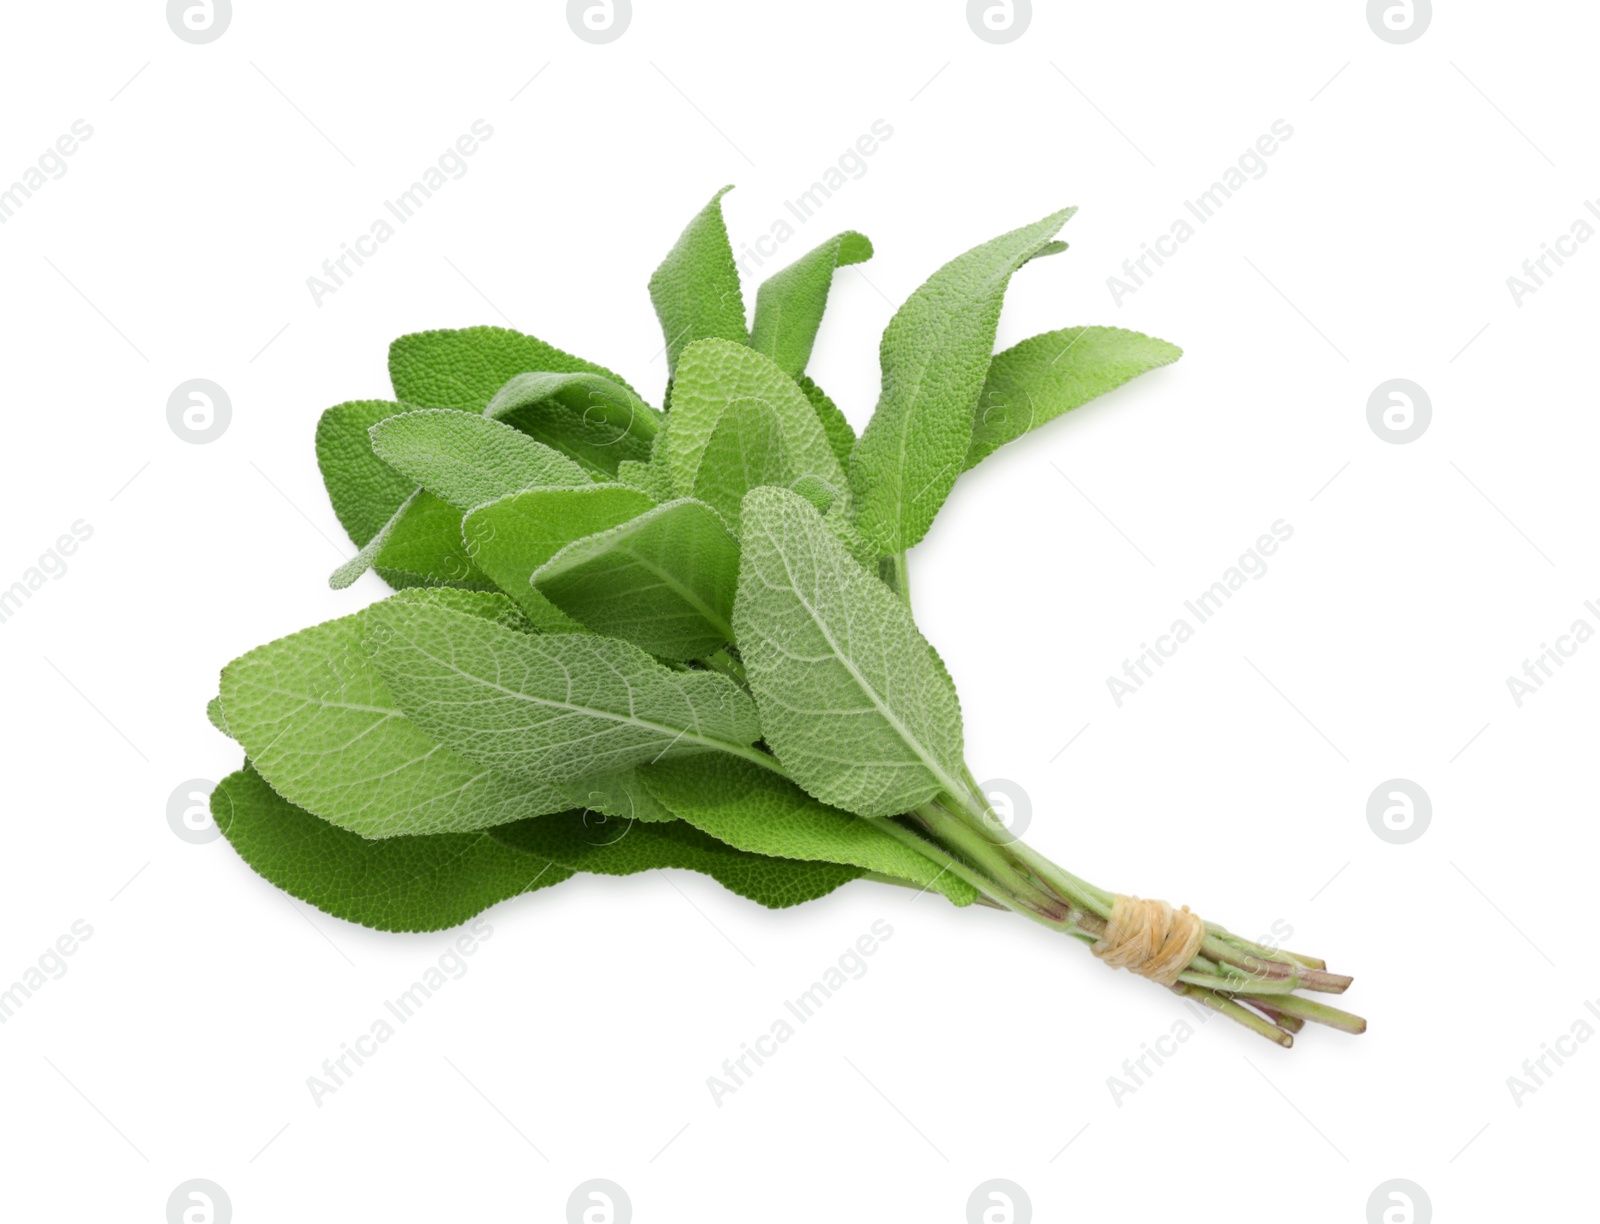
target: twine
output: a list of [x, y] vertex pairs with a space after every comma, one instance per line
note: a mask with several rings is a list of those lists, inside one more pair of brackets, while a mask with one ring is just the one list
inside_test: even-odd
[[1108, 926], [1090, 950], [1110, 968], [1124, 968], [1165, 986], [1173, 986], [1197, 953], [1206, 936], [1204, 922], [1185, 906], [1177, 910], [1165, 901], [1144, 899], [1118, 894], [1115, 899]]

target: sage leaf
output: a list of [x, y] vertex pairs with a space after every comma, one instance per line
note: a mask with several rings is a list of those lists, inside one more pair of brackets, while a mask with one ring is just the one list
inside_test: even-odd
[[662, 466], [646, 461], [623, 460], [618, 466], [617, 481], [643, 491], [658, 501], [665, 502], [673, 499], [674, 493], [670, 477]]
[[722, 188], [691, 222], [649, 280], [649, 292], [665, 337], [669, 377], [674, 378], [680, 356], [689, 345], [714, 336], [743, 345], [749, 342], [741, 287], [721, 207], [722, 197], [732, 189], [732, 185]]
[[422, 488], [416, 488], [379, 532], [368, 541], [356, 555], [333, 571], [328, 582], [335, 589], [346, 589], [371, 567], [390, 585], [399, 588], [448, 586], [474, 590], [493, 590], [493, 581], [473, 563], [461, 538], [461, 511]]
[[223, 668], [220, 699], [229, 731], [276, 791], [324, 820], [367, 838], [468, 831], [560, 810], [572, 806], [565, 794], [472, 763], [442, 745], [409, 721], [370, 662], [363, 646], [364, 625], [375, 610], [394, 603], [454, 608], [453, 614], [482, 623], [524, 624], [509, 601], [498, 595], [443, 590], [407, 592], [355, 614], [309, 628], [251, 651]]
[[692, 495], [710, 506], [737, 532], [743, 496], [752, 488], [770, 484], [787, 486], [800, 479], [813, 479], [825, 485], [823, 478], [801, 475], [800, 460], [787, 449], [782, 425], [774, 408], [763, 399], [730, 404], [722, 412], [702, 455], [692, 486]]
[[875, 414], [852, 452], [850, 476], [856, 499], [858, 528], [884, 555], [904, 552], [922, 539], [962, 470], [973, 438], [975, 409], [991, 360], [1003, 296], [1013, 272], [1043, 249], [1073, 212], [1069, 208], [972, 249], [939, 269], [900, 307], [885, 330], [880, 348], [882, 390]]
[[770, 358], [787, 374], [798, 379], [808, 364], [827, 303], [836, 268], [866, 262], [874, 254], [871, 242], [859, 232], [847, 231], [834, 236], [763, 282], [758, 291], [750, 346]]
[[622, 639], [666, 659], [687, 660], [704, 657], [733, 639], [732, 612], [739, 565], [738, 543], [714, 509], [699, 500], [679, 499], [653, 508], [623, 524], [570, 543], [532, 574], [533, 588], [568, 616], [595, 633]]
[[537, 858], [547, 858], [573, 870], [612, 875], [629, 875], [660, 868], [686, 868], [708, 875], [730, 891], [770, 908], [785, 908], [824, 896], [863, 874], [860, 869], [829, 862], [804, 862], [747, 853], [724, 843], [683, 822], [630, 824], [585, 813], [567, 813], [503, 827], [494, 834], [497, 840]]
[[633, 519], [657, 504], [648, 494], [620, 484], [586, 484], [581, 487], [526, 490], [476, 508], [462, 519], [459, 530], [472, 561], [512, 598], [539, 628], [553, 632], [576, 632], [581, 627], [532, 586], [532, 575], [566, 545]]
[[600, 375], [535, 372], [515, 376], [498, 391], [485, 410], [485, 414], [572, 458], [599, 480], [616, 478], [620, 464], [626, 460], [647, 461], [661, 416], [627, 387]]
[[415, 490], [415, 483], [373, 454], [369, 429], [385, 418], [406, 411], [403, 405], [389, 401], [366, 400], [342, 403], [325, 410], [318, 422], [315, 441], [318, 464], [332, 505], [338, 519], [358, 549], [366, 544], [388, 523], [398, 509]]
[[848, 420], [830, 397], [810, 377], [802, 375], [798, 380], [798, 384], [815, 411], [829, 444], [844, 471], [848, 473], [851, 454], [858, 438]]
[[497, 420], [452, 410], [435, 409], [401, 413], [374, 424], [370, 434], [374, 454], [461, 513], [530, 487], [583, 487], [592, 483], [588, 472], [572, 459]]
[[390, 346], [388, 366], [396, 396], [407, 408], [453, 408], [481, 415], [498, 391], [515, 376], [529, 372], [592, 373], [625, 387], [629, 386], [618, 374], [519, 332], [501, 327], [480, 326], [461, 329], [427, 331], [398, 337]]
[[978, 405], [972, 438], [964, 466], [969, 469], [1005, 443], [1149, 371], [1179, 360], [1183, 351], [1175, 345], [1133, 331], [1108, 327], [1081, 327], [1049, 332], [1028, 339], [993, 357]]
[[939, 658], [916, 628], [906, 605], [854, 560], [812, 505], [790, 490], [766, 487], [750, 492], [743, 507], [742, 562], [734, 619], [736, 638], [758, 708], [765, 739], [789, 775], [818, 800], [861, 816], [887, 816], [912, 810], [941, 792], [962, 793], [962, 726], [955, 689]]
[[839, 489], [847, 488], [846, 479], [813, 408], [796, 383], [768, 358], [742, 345], [714, 339], [693, 344], [685, 351], [675, 380], [673, 408], [656, 443], [654, 462], [664, 464], [679, 495], [692, 495], [714, 432], [730, 410], [736, 415], [759, 403], [771, 410], [779, 424], [793, 479], [806, 474], [817, 475]]
[[708, 672], [671, 670], [628, 642], [584, 634], [526, 635], [442, 605], [390, 600], [368, 609], [366, 641], [369, 656], [407, 717], [430, 737], [487, 768], [544, 783], [572, 782], [680, 754], [722, 750], [760, 761], [764, 757], [752, 746], [761, 733], [752, 699], [728, 677]]
[[574, 782], [558, 784], [557, 789], [567, 796], [573, 809], [584, 809], [623, 821], [639, 820], [651, 823], [660, 823], [677, 820], [676, 815], [660, 803], [646, 787], [636, 767], [610, 773], [586, 777]]
[[278, 795], [250, 764], [220, 781], [209, 803], [216, 826], [247, 864], [269, 882], [331, 915], [380, 930], [400, 932], [438, 931], [456, 926], [502, 900], [569, 880], [573, 872], [481, 833], [438, 834], [373, 841], [334, 826]]
[[963, 907], [975, 901], [978, 890], [916, 850], [884, 832], [880, 824], [822, 804], [789, 781], [749, 763], [724, 756], [707, 755], [657, 763], [641, 770], [646, 786], [665, 808], [709, 835], [745, 851], [784, 858], [847, 864], [930, 888]]

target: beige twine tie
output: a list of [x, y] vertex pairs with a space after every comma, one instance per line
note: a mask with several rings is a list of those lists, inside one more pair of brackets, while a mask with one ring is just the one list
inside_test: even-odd
[[1197, 953], [1206, 936], [1204, 922], [1185, 906], [1177, 910], [1165, 901], [1144, 899], [1118, 894], [1115, 899], [1111, 916], [1105, 931], [1091, 948], [1092, 952], [1110, 968], [1124, 968], [1167, 987], [1173, 986]]

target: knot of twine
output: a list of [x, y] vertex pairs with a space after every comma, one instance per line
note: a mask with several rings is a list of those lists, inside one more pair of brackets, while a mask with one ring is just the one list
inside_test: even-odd
[[1206, 936], [1204, 922], [1185, 906], [1177, 910], [1165, 901], [1144, 899], [1118, 894], [1115, 899], [1111, 916], [1104, 932], [1090, 950], [1110, 968], [1124, 968], [1167, 987], [1173, 986], [1197, 953]]

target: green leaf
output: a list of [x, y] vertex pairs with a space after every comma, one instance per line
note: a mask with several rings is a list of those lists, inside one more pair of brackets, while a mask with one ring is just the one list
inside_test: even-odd
[[391, 600], [369, 609], [365, 644], [380, 674], [409, 719], [431, 737], [488, 768], [547, 783], [569, 782], [680, 754], [720, 750], [757, 760], [766, 759], [751, 746], [761, 733], [750, 697], [732, 679], [709, 672], [670, 670], [631, 643], [589, 635], [525, 635], [445, 607]]
[[674, 493], [670, 477], [662, 466], [647, 462], [625, 460], [618, 464], [617, 480], [650, 495], [658, 501], [672, 500]]
[[693, 494], [713, 433], [730, 410], [736, 417], [756, 404], [765, 404], [778, 420], [793, 479], [808, 474], [817, 475], [838, 488], [846, 489], [846, 480], [813, 407], [796, 384], [769, 359], [745, 347], [722, 340], [704, 340], [684, 352], [674, 387], [673, 409], [657, 442], [654, 461], [665, 464], [680, 495]]
[[864, 262], [873, 257], [872, 243], [859, 232], [847, 231], [834, 236], [764, 282], [758, 290], [754, 322], [749, 345], [769, 357], [787, 374], [797, 379], [808, 364], [826, 306], [836, 268]]
[[560, 610], [595, 633], [626, 640], [658, 656], [679, 661], [704, 657], [732, 639], [731, 618], [739, 564], [738, 544], [717, 513], [705, 503], [684, 498], [658, 506], [625, 523], [570, 543], [531, 575], [534, 588]]
[[1132, 331], [1108, 327], [1068, 328], [1035, 336], [994, 357], [980, 398], [965, 468], [970, 469], [1000, 446], [1150, 370], [1175, 362], [1183, 353], [1176, 345]]
[[784, 858], [847, 864], [930, 888], [963, 907], [975, 901], [978, 890], [883, 830], [879, 824], [818, 802], [792, 783], [752, 764], [723, 756], [704, 756], [658, 763], [641, 770], [647, 787], [668, 810], [719, 840], [745, 851]]
[[760, 713], [766, 741], [792, 778], [817, 799], [861, 816], [887, 816], [910, 811], [942, 791], [960, 794], [963, 763], [961, 718], [954, 687], [935, 652], [917, 630], [905, 605], [855, 561], [812, 506], [792, 491], [769, 487], [755, 490], [745, 500], [741, 541], [742, 563], [734, 620], [736, 639]]
[[637, 820], [652, 823], [676, 821], [675, 814], [663, 806], [649, 791], [635, 767], [607, 774], [593, 776], [558, 785], [558, 789], [569, 797], [573, 809], [584, 809], [623, 821]]
[[752, 488], [770, 484], [787, 486], [801, 479], [815, 479], [825, 484], [821, 477], [803, 476], [799, 469], [800, 459], [789, 452], [777, 413], [769, 403], [758, 399], [728, 405], [723, 411], [702, 454], [691, 493], [712, 508], [737, 532], [743, 496]]
[[596, 479], [615, 479], [620, 463], [627, 460], [647, 461], [661, 416], [627, 387], [595, 374], [526, 373], [509, 380], [496, 394], [486, 409], [486, 416], [504, 423], [581, 463]]
[[466, 549], [477, 566], [514, 600], [537, 626], [551, 632], [576, 632], [580, 624], [562, 613], [531, 585], [532, 575], [566, 545], [627, 521], [651, 509], [656, 503], [647, 494], [620, 484], [588, 484], [580, 488], [536, 489], [513, 494], [472, 510], [459, 525]]
[[494, 582], [473, 563], [461, 538], [461, 513], [449, 503], [418, 487], [384, 526], [356, 555], [332, 572], [328, 581], [334, 589], [346, 589], [371, 567], [389, 584], [397, 588], [424, 587], [457, 587], [473, 590], [493, 590]]
[[358, 549], [368, 543], [387, 523], [415, 489], [415, 484], [373, 454], [369, 429], [379, 421], [406, 410], [402, 405], [388, 401], [349, 401], [327, 409], [319, 420], [316, 433], [317, 460], [335, 513]]
[[456, 330], [435, 330], [399, 336], [389, 347], [389, 369], [396, 396], [408, 408], [453, 408], [481, 414], [496, 394], [511, 378], [527, 372], [592, 373], [627, 387], [619, 375], [522, 333], [499, 327], [480, 326]]
[[208, 720], [216, 729], [226, 736], [232, 738], [221, 706], [220, 697], [214, 697], [207, 703], [206, 712]]
[[858, 529], [885, 555], [904, 552], [922, 539], [963, 468], [973, 435], [975, 409], [990, 363], [1004, 292], [1014, 271], [1042, 250], [1074, 211], [1069, 208], [976, 247], [942, 267], [901, 306], [886, 329], [881, 343], [882, 391], [875, 413], [851, 456], [851, 484], [856, 496]]
[[222, 780], [211, 794], [211, 811], [218, 828], [248, 865], [269, 882], [331, 915], [385, 931], [436, 931], [456, 926], [502, 900], [568, 880], [573, 872], [480, 833], [450, 834], [369, 840], [331, 825], [278, 795], [250, 765]]
[[463, 514], [473, 508], [529, 488], [586, 486], [593, 482], [585, 469], [568, 457], [497, 420], [452, 410], [434, 409], [397, 414], [372, 427], [372, 449], [378, 457]]
[[798, 384], [818, 416], [829, 444], [844, 471], [848, 472], [851, 454], [857, 441], [856, 434], [844, 414], [817, 384], [807, 376], [801, 375]]
[[721, 209], [721, 199], [732, 187], [723, 187], [689, 224], [649, 281], [649, 292], [665, 336], [669, 378], [674, 376], [682, 352], [696, 341], [716, 337], [746, 345], [749, 341], [740, 282]]
[[721, 842], [678, 820], [667, 824], [627, 823], [595, 818], [592, 813], [567, 813], [499, 828], [494, 836], [509, 846], [579, 871], [613, 875], [629, 875], [659, 868], [686, 868], [711, 876], [729, 890], [771, 908], [784, 908], [824, 896], [863, 873], [859, 869], [832, 863], [801, 862], [746, 853]]
[[221, 700], [229, 731], [279, 793], [327, 821], [367, 838], [465, 831], [544, 814], [572, 806], [564, 794], [475, 765], [432, 739], [404, 716], [363, 649], [363, 625], [375, 610], [397, 604], [455, 609], [451, 614], [486, 623], [485, 616], [505, 625], [516, 610], [503, 596], [446, 590], [407, 592], [350, 616], [315, 626], [251, 651], [227, 665], [222, 671]]

